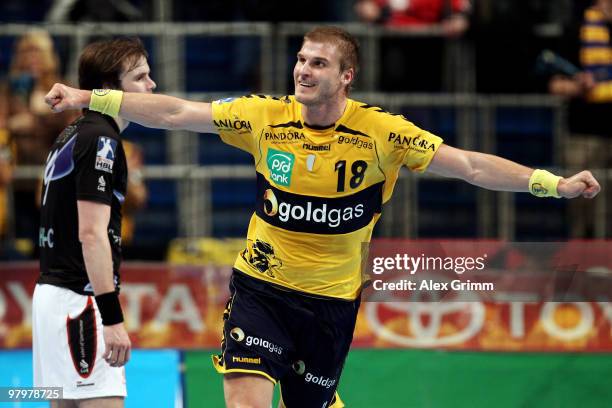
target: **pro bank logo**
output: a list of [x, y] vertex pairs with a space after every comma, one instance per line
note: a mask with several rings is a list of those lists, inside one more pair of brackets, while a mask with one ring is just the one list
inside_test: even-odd
[[283, 186], [289, 186], [291, 182], [291, 177], [293, 168], [295, 161], [295, 157], [292, 153], [276, 150], [269, 147], [267, 155], [267, 163], [271, 178], [275, 184]]

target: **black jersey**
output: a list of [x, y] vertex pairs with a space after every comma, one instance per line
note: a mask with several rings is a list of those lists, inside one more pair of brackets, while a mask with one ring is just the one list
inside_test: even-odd
[[68, 126], [55, 141], [48, 156], [44, 174], [41, 204], [41, 223], [39, 231], [40, 263], [41, 274], [37, 282], [68, 288], [80, 294], [92, 294], [93, 290], [88, 279], [78, 233], [78, 223], [77, 200], [94, 201], [111, 206], [110, 221], [108, 227], [108, 236], [112, 252], [115, 286], [119, 287], [119, 271], [121, 252], [121, 206], [126, 195], [127, 181], [127, 164], [117, 125], [111, 117], [89, 111], [85, 115]]

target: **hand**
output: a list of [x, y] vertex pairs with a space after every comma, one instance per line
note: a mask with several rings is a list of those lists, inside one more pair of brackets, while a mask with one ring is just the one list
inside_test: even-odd
[[45, 97], [45, 101], [55, 113], [63, 112], [63, 111], [71, 109], [80, 109], [88, 107], [91, 94], [90, 91], [72, 88], [62, 84], [56, 83]]
[[560, 196], [566, 198], [574, 198], [580, 196], [587, 198], [593, 198], [600, 192], [601, 188], [599, 184], [590, 171], [583, 171], [568, 178], [561, 178], [557, 187], [557, 191]]
[[576, 74], [573, 78], [581, 89], [583, 94], [591, 90], [595, 87], [596, 83], [594, 75], [591, 72], [585, 71]]
[[105, 345], [105, 350], [103, 356], [107, 363], [113, 367], [120, 367], [126, 364], [130, 358], [131, 346], [130, 340], [123, 323], [119, 323], [114, 325], [103, 326], [103, 334]]

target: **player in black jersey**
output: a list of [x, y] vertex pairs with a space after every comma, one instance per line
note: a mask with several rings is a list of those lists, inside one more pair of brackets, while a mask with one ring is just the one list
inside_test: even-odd
[[[119, 271], [121, 252], [121, 207], [126, 194], [128, 171], [120, 134], [130, 123], [125, 120], [85, 109], [81, 117], [66, 128], [55, 141], [46, 163], [41, 202], [41, 221], [39, 236], [41, 272], [33, 299], [34, 386], [63, 388], [63, 400], [52, 403], [60, 407], [77, 406], [79, 400], [88, 399], [88, 407], [123, 407], [126, 394], [124, 364], [129, 360], [131, 347], [118, 298], [120, 278]], [[92, 43], [83, 50], [79, 63], [79, 84], [82, 89], [119, 89], [132, 92], [151, 93], [156, 86], [150, 77], [146, 51], [140, 40], [125, 38]]]
[[221, 355], [213, 358], [216, 370], [224, 375], [225, 400], [228, 407], [270, 408], [275, 382], [280, 384], [282, 405], [291, 408], [336, 408], [344, 406], [335, 393], [351, 341], [360, 300], [362, 244], [370, 239], [372, 228], [380, 215], [382, 204], [389, 199], [401, 167], [462, 179], [472, 184], [492, 190], [527, 192], [540, 196], [593, 198], [601, 190], [597, 181], [588, 170], [564, 179], [496, 156], [458, 149], [445, 145], [439, 137], [419, 128], [402, 117], [347, 97], [356, 74], [358, 46], [350, 34], [340, 28], [318, 27], [306, 34], [294, 68], [295, 95], [279, 98], [256, 95], [224, 99], [212, 103], [192, 102], [168, 96], [119, 93], [102, 96], [56, 84], [46, 99], [55, 111], [87, 107], [104, 112], [114, 112], [127, 119], [155, 128], [179, 128], [205, 133], [218, 133], [224, 141], [253, 154], [258, 184], [257, 206], [249, 226], [247, 248], [238, 255], [230, 286], [232, 295], [224, 314], [225, 325]]

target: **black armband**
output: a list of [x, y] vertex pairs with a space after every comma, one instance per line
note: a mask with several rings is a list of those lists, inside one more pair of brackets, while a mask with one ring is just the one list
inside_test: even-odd
[[121, 306], [118, 295], [118, 292], [114, 291], [95, 296], [95, 299], [102, 318], [102, 324], [106, 326], [120, 323], [124, 321]]

